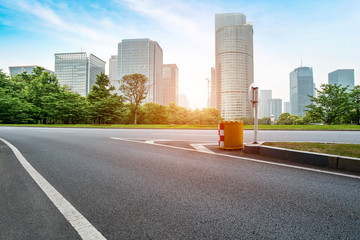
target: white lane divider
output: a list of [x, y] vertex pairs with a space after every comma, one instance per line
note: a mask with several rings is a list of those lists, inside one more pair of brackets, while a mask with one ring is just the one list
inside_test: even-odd
[[17, 148], [7, 141], [1, 138], [0, 140], [10, 147], [19, 161], [25, 169], [29, 174], [35, 181], [52, 202], [79, 234], [81, 238], [85, 240], [100, 239], [106, 239], [92, 224], [65, 199], [46, 179], [39, 174], [25, 158]]
[[[360, 176], [329, 171], [311, 168], [307, 167], [303, 167], [294, 165], [280, 163], [250, 158], [231, 155], [229, 155], [221, 153], [216, 153], [211, 151], [203, 152], [204, 153], [220, 156], [225, 157], [243, 160], [246, 161], [261, 163], [265, 164], [278, 166], [296, 169], [308, 171], [321, 173], [333, 175], [338, 176], [347, 177], [356, 179], [360, 179]], [[197, 150], [193, 149], [186, 148], [168, 145], [158, 144], [154, 143], [153, 145], [170, 148], [188, 151], [191, 151], [198, 152]], [[143, 144], [146, 144], [146, 142], [129, 139], [120, 138], [116, 137], [110, 137], [110, 139]]]

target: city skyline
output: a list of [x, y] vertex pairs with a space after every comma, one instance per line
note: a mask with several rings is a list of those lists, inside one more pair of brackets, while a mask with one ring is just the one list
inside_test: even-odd
[[[8, 66], [39, 65], [54, 71], [53, 54], [59, 52], [90, 52], [102, 59], [107, 60], [113, 55], [117, 55], [117, 43], [123, 39], [136, 38], [149, 38], [158, 42], [164, 50], [164, 63], [176, 63], [179, 69], [179, 94], [187, 94], [191, 107], [206, 108], [207, 98], [207, 84], [206, 79], [211, 77], [211, 67], [215, 67], [215, 36], [214, 32], [215, 26], [214, 17], [215, 13], [225, 13], [240, 12], [246, 15], [248, 21], [253, 22], [254, 30], [254, 81], [262, 89], [272, 89], [274, 97], [283, 99], [284, 102], [289, 100], [289, 90], [288, 73], [301, 65], [312, 67], [314, 72], [314, 80], [317, 88], [323, 83], [327, 83], [327, 74], [338, 69], [355, 69], [355, 85], [359, 85], [360, 57], [360, 50], [357, 44], [360, 34], [356, 29], [360, 23], [360, 15], [356, 12], [360, 7], [359, 1], [306, 1], [298, 2], [278, 1], [274, 2], [256, 1], [249, 3], [245, 1], [199, 1], [195, 2], [181, 1], [114, 1], [106, 2], [94, 1], [88, 6], [76, 1], [15, 1], [2, 0], [0, 4], [0, 50], [2, 54], [0, 61], [0, 69], [8, 73]], [[107, 64], [105, 73], [109, 73]]]

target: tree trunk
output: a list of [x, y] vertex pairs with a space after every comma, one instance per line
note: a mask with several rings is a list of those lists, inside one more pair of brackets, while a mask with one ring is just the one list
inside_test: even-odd
[[137, 106], [135, 106], [134, 113], [134, 123], [136, 126], [137, 122]]

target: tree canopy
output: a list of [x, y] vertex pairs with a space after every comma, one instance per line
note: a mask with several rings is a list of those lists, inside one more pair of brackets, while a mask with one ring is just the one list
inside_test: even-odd
[[146, 97], [148, 92], [147, 89], [148, 85], [148, 80], [146, 76], [142, 74], [129, 74], [131, 75], [126, 75], [122, 77], [121, 81], [120, 90], [122, 93], [125, 100], [129, 101], [133, 109], [134, 119], [134, 124], [137, 124], [137, 113], [138, 107], [141, 103]]

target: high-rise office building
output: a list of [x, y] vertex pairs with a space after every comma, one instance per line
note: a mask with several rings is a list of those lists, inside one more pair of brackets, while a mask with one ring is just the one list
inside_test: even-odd
[[59, 53], [55, 54], [55, 73], [57, 76], [60, 85], [66, 85], [70, 87], [73, 91], [78, 93], [83, 96], [87, 95], [96, 81], [97, 75], [100, 75], [101, 73], [105, 73], [105, 66], [106, 62], [91, 54], [87, 58], [87, 54], [84, 52], [78, 52], [76, 53]]
[[189, 102], [187, 96], [184, 94], [179, 94], [179, 106], [180, 106], [184, 107], [189, 108]]
[[269, 100], [270, 116], [273, 115], [275, 121], [278, 120], [279, 117], [282, 112], [282, 99], [275, 98], [277, 99], [273, 99]]
[[285, 102], [284, 103], [284, 108], [283, 112], [286, 113], [291, 113], [291, 105], [289, 101]]
[[[27, 72], [28, 74], [32, 74], [35, 67], [42, 67], [40, 66], [34, 65], [31, 65], [27, 66], [11, 66], [9, 67], [9, 71], [10, 75], [14, 76], [18, 74], [20, 74], [24, 72]], [[54, 72], [50, 70], [44, 68], [44, 71], [51, 73], [49, 74], [54, 74]]]
[[216, 78], [215, 68], [212, 67], [211, 70], [211, 93], [210, 108], [217, 108], [218, 93], [218, 90]]
[[148, 39], [126, 39], [118, 44], [118, 72], [117, 77], [120, 81], [124, 75], [133, 74], [137, 73], [145, 75], [149, 80], [148, 85], [148, 92], [147, 97], [144, 102], [153, 102], [157, 103], [157, 96], [162, 94], [162, 88], [159, 88], [158, 85], [162, 80], [163, 70], [163, 52], [159, 44], [155, 41]]
[[259, 117], [260, 119], [266, 117], [270, 117], [270, 101], [272, 98], [272, 90], [260, 90], [259, 93]]
[[313, 96], [314, 94], [313, 68], [308, 67], [299, 67], [290, 73], [290, 93], [291, 115], [298, 115], [302, 118], [305, 114], [306, 106], [311, 104], [310, 97], [307, 95]]
[[348, 86], [348, 90], [350, 90], [354, 88], [354, 69], [339, 69], [337, 70], [332, 72], [328, 74], [328, 83], [331, 85], [337, 84], [338, 85], [342, 85], [342, 87], [344, 87]]
[[218, 84], [219, 100], [217, 104], [221, 115], [225, 119], [238, 119], [242, 117], [249, 117], [253, 115], [252, 107], [248, 98], [248, 89], [254, 80], [253, 73], [253, 28], [252, 24], [246, 22], [246, 15], [239, 13], [227, 13], [225, 14], [215, 14], [215, 46], [216, 80]]
[[119, 93], [120, 93], [119, 86], [120, 88], [120, 85], [117, 76], [118, 58], [118, 56], [117, 55], [113, 55], [109, 60], [109, 77], [111, 85], [115, 87], [116, 88], [114, 92]]
[[163, 67], [163, 77], [161, 81], [159, 82], [158, 87], [159, 93], [160, 93], [157, 97], [157, 103], [163, 105], [167, 105], [171, 102], [176, 102], [174, 103], [178, 104], [178, 68], [176, 64], [164, 64]]

